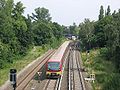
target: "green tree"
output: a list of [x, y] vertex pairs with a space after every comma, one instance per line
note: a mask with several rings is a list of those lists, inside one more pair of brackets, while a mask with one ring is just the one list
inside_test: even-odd
[[112, 14], [113, 18], [116, 14], [116, 10], [114, 10], [114, 12]]
[[12, 40], [13, 38], [14, 40], [14, 34], [12, 22], [12, 17], [11, 16], [13, 5], [13, 1], [11, 0], [6, 1], [6, 3], [4, 0], [2, 1], [1, 2], [2, 6], [0, 8], [0, 37], [2, 42], [7, 44], [11, 42]]
[[107, 16], [105, 17], [101, 20], [97, 21], [95, 25], [95, 34], [96, 38], [95, 36], [96, 40], [96, 43], [98, 47], [104, 47], [106, 45], [106, 41], [105, 36], [104, 28], [107, 24], [111, 24], [112, 18], [111, 16]]
[[16, 41], [15, 33], [13, 29], [13, 25], [12, 23], [13, 21], [12, 16], [13, 4], [13, 0], [9, 0], [5, 1], [6, 0], [1, 0], [0, 3], [0, 45], [1, 43], [0, 48], [0, 55], [1, 53], [0, 60], [0, 68], [1, 68], [5, 65], [3, 64], [10, 62], [8, 63], [12, 63], [13, 62], [12, 57], [13, 57], [14, 49], [12, 48], [13, 42], [17, 42]]
[[23, 14], [25, 6], [24, 8], [23, 5], [21, 2], [18, 2], [15, 6], [13, 11], [13, 15], [14, 23], [13, 21], [14, 29], [18, 42], [18, 44], [19, 44], [17, 48], [18, 50], [16, 52], [18, 51], [18, 53], [23, 54], [25, 54], [26, 51], [28, 46], [29, 46], [28, 42], [27, 31], [28, 30], [27, 27], [25, 20], [22, 14]]
[[49, 22], [51, 19], [49, 12], [49, 10], [43, 7], [41, 9], [40, 7], [35, 9], [35, 13], [36, 14], [32, 13], [32, 19], [36, 21], [40, 21]]
[[120, 45], [120, 14], [118, 13], [117, 13], [112, 16], [111, 17], [110, 23], [106, 24], [104, 28], [105, 36], [107, 40], [106, 43], [107, 41], [106, 47], [108, 48], [109, 52], [109, 58], [113, 57], [115, 59], [111, 60], [114, 61], [116, 64], [116, 66], [119, 72], [120, 72], [120, 61], [119, 60], [120, 56], [119, 58], [120, 52], [119, 53]]
[[51, 27], [53, 31], [54, 36], [59, 40], [61, 37], [62, 39], [63, 33], [63, 27], [58, 24], [59, 23], [54, 22], [54, 24], [53, 22]]
[[104, 17], [104, 10], [102, 5], [100, 8], [99, 20], [103, 19]]
[[69, 34], [76, 35], [76, 30], [77, 26], [74, 22], [72, 26], [71, 24], [69, 27]]
[[94, 24], [93, 20], [92, 23], [89, 19], [85, 19], [84, 23], [81, 23], [79, 26], [80, 29], [79, 34], [79, 38], [81, 42], [83, 45], [83, 47], [84, 45], [86, 49], [90, 49], [93, 44], [92, 43], [94, 39]]
[[28, 16], [27, 18], [23, 16], [24, 10], [25, 8], [21, 2], [17, 2], [15, 5], [13, 2], [13, 0], [0, 0], [0, 69], [6, 67], [4, 66], [8, 64], [6, 63], [13, 63], [13, 60], [17, 60], [15, 59], [19, 56], [22, 56], [26, 54], [31, 45], [37, 45], [44, 46], [45, 44], [49, 44], [49, 46], [56, 46], [60, 44], [63, 32], [63, 30], [62, 26], [57, 23], [52, 23], [51, 18], [49, 12], [49, 10], [44, 8], [39, 8], [35, 9], [35, 14], [32, 15], [34, 16]]
[[41, 7], [35, 9], [35, 13], [32, 14], [31, 18], [33, 19], [32, 28], [34, 35], [34, 41], [35, 45], [40, 45], [41, 47], [41, 45], [53, 43], [54, 37], [54, 33], [56, 33], [56, 29], [55, 32], [53, 29], [59, 28], [57, 24], [57, 28], [55, 23], [55, 25], [52, 24], [50, 20], [51, 20], [50, 13], [49, 15], [49, 10], [44, 8], [39, 8]]
[[40, 23], [34, 23], [33, 29], [34, 35], [35, 46], [36, 45], [40, 45], [41, 46], [45, 44], [50, 44], [51, 41], [52, 43], [53, 38], [52, 40], [53, 36], [51, 31], [51, 27], [49, 25], [42, 22], [38, 22]]
[[31, 45], [35, 44], [33, 43], [34, 41], [32, 28], [32, 20], [30, 16], [28, 14], [26, 19], [25, 17], [25, 20], [27, 27], [26, 35], [27, 43], [28, 46]]
[[107, 9], [106, 15], [109, 15], [107, 16], [111, 15], [110, 10], [111, 12], [110, 7], [109, 5]]

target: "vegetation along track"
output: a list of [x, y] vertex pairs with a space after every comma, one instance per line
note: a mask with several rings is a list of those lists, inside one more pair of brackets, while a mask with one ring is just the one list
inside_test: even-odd
[[26, 86], [30, 81], [36, 73], [38, 70], [39, 72], [40, 67], [41, 69], [42, 67], [49, 58], [53, 55], [54, 51], [50, 51], [40, 62], [36, 63], [36, 66], [35, 64], [34, 68], [31, 69], [28, 74], [24, 76], [24, 78], [20, 81], [22, 82], [18, 83], [18, 85], [16, 89], [16, 90], [20, 90], [25, 88]]
[[[42, 67], [49, 58], [54, 54], [55, 50], [51, 50], [49, 51], [43, 55], [43, 56], [38, 58], [26, 67], [20, 72], [18, 73], [17, 78], [17, 85], [16, 90], [24, 90], [24, 89], [33, 77], [36, 73], [38, 70], [39, 72], [40, 67], [41, 69]], [[9, 81], [8, 80], [4, 86], [3, 86], [1, 90], [12, 90], [12, 87]]]
[[85, 87], [84, 82], [80, 68], [79, 57], [79, 52], [75, 50], [71, 49], [71, 52], [69, 60], [69, 69], [68, 74], [69, 72], [68, 77], [68, 82], [69, 80], [68, 85], [69, 83], [68, 88], [70, 90], [85, 90]]

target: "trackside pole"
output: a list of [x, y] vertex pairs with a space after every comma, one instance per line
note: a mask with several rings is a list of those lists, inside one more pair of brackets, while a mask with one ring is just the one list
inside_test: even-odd
[[10, 69], [10, 81], [12, 86], [13, 84], [13, 90], [16, 90], [16, 74], [17, 70], [15, 69]]

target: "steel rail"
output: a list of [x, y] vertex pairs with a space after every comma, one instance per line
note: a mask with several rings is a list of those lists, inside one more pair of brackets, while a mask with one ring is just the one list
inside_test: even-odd
[[68, 85], [69, 83], [68, 88], [70, 90], [74, 90], [74, 77], [73, 64], [73, 51], [72, 49], [70, 53], [69, 64], [69, 70], [68, 74], [69, 72], [68, 80], [69, 78], [69, 82]]
[[[84, 82], [83, 76], [81, 70], [80, 71], [79, 52], [75, 50], [72, 50], [70, 54], [70, 57], [69, 57], [69, 63], [68, 63], [68, 90], [75, 90], [75, 89], [78, 89], [78, 87], [76, 87], [76, 83], [75, 83], [76, 81], [75, 80], [78, 78], [75, 79], [75, 75], [77, 75], [79, 79], [79, 84], [80, 84], [80, 87], [79, 88], [81, 87], [81, 90], [86, 90], [86, 88], [85, 88], [85, 83]], [[76, 73], [75, 71], [77, 70], [77, 74]], [[75, 69], [74, 67], [76, 67]], [[75, 62], [74, 62], [75, 59]], [[74, 74], [75, 74], [75, 75]]]
[[65, 67], [66, 61], [68, 57], [69, 53], [69, 50], [67, 50], [66, 54], [62, 57], [64, 57], [64, 61], [62, 70], [62, 74], [60, 78], [56, 79], [56, 81], [55, 85], [51, 86], [50, 84], [53, 80], [54, 79], [49, 79], [47, 80], [45, 85], [43, 89], [44, 90], [60, 90], [63, 77], [63, 75]]
[[26, 74], [23, 79], [17, 84], [17, 86], [16, 90], [23, 90], [34, 76], [39, 69], [42, 68], [42, 67], [49, 58], [53, 55], [54, 51], [50, 51], [52, 52], [48, 53], [48, 55], [47, 55], [35, 66], [34, 66], [33, 70], [32, 68], [28, 74], [27, 72], [27, 76]]
[[79, 52], [77, 50], [76, 53], [77, 55], [76, 56], [77, 60], [76, 58], [77, 62], [77, 63], [79, 74], [81, 81], [82, 86], [82, 90], [86, 90], [84, 81], [82, 73], [80, 67], [81, 69], [79, 59]]
[[55, 81], [55, 85], [51, 88], [53, 88], [53, 90], [55, 90], [56, 86], [57, 80], [54, 80], [48, 79], [43, 89], [44, 90], [49, 90], [50, 85], [51, 87], [50, 83], [54, 81]]
[[[51, 55], [53, 51], [54, 53], [55, 49], [54, 51], [52, 50], [50, 50], [35, 60], [27, 66], [24, 68], [18, 73], [17, 74], [17, 87], [23, 82], [21, 81], [25, 81], [23, 80], [28, 76], [32, 69], [33, 71], [34, 68], [35, 67], [39, 64], [41, 64], [39, 63], [43, 61], [41, 60], [45, 60], [43, 59], [47, 58], [47, 57], [51, 52]], [[8, 79], [4, 85], [1, 86], [3, 87], [0, 87], [1, 90], [12, 90], [12, 86], [9, 80]], [[24, 90], [22, 89], [20, 89], [20, 90]], [[18, 90], [19, 90], [19, 89], [18, 89]]]
[[76, 57], [74, 55], [74, 51], [75, 47], [74, 46], [73, 52], [71, 53], [73, 53], [72, 60], [72, 65], [73, 77], [73, 86], [72, 90], [75, 90], [75, 71], [74, 64], [76, 63], [73, 62], [74, 58], [73, 57]]
[[64, 56], [64, 61], [62, 70], [62, 74], [60, 78], [59, 78], [57, 83], [56, 86], [55, 90], [60, 90], [61, 86], [62, 78], [63, 80], [63, 75], [66, 63], [68, 56], [70, 51], [68, 50], [66, 53], [65, 58]]
[[[68, 90], [71, 90], [71, 86], [70, 73], [70, 55], [69, 53], [69, 57], [68, 68]], [[71, 52], [71, 51], [70, 50], [70, 52]]]

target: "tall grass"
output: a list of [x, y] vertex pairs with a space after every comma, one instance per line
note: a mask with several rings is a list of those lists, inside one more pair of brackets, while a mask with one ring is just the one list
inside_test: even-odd
[[59, 41], [57, 40], [54, 41], [54, 43], [48, 44], [41, 46], [34, 46], [33, 48], [29, 49], [26, 55], [24, 56], [15, 56], [14, 61], [13, 59], [13, 63], [8, 64], [7, 63], [3, 69], [0, 69], [0, 86], [5, 83], [5, 81], [9, 79], [9, 72], [10, 68], [14, 68], [18, 70], [16, 71], [19, 71], [23, 69], [23, 68], [34, 60], [38, 57], [40, 56], [48, 50], [52, 48], [58, 48], [61, 44], [62, 43], [66, 40], [63, 38], [62, 37]]
[[9, 64], [6, 64], [5, 68], [1, 69], [0, 70], [0, 85], [4, 84], [5, 81], [9, 79], [9, 72], [10, 68], [14, 68], [18, 70], [16, 71], [19, 71], [24, 68], [24, 67], [30, 63], [35, 59], [45, 52], [48, 48], [47, 46], [44, 48], [40, 46], [36, 46], [34, 47], [30, 50], [28, 51], [27, 55], [22, 57], [23, 56], [17, 56], [13, 63]]
[[[88, 56], [87, 56], [86, 52], [84, 52], [82, 53], [82, 57], [83, 63], [87, 70], [88, 70], [88, 74], [90, 74], [92, 73], [93, 70], [96, 77], [95, 83], [92, 83], [92, 85], [94, 89], [95, 90], [120, 90], [120, 73], [119, 75], [116, 71], [115, 64], [113, 63], [109, 60], [107, 60], [106, 55], [107, 53], [104, 52], [108, 51], [104, 48], [100, 49], [94, 49], [90, 51], [90, 55]], [[88, 57], [88, 59], [86, 58]]]

